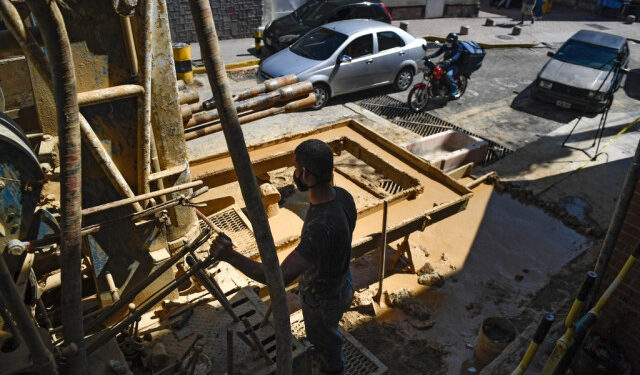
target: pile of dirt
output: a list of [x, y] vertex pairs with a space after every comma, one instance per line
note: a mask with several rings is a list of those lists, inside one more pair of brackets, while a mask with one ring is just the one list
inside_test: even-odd
[[416, 272], [418, 276], [418, 283], [422, 285], [428, 286], [432, 286], [441, 287], [444, 285], [445, 279], [441, 274], [434, 270], [432, 266], [426, 261], [425, 265]]

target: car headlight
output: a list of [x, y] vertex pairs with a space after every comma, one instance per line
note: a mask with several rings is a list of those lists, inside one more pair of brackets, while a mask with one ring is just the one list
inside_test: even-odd
[[551, 89], [553, 85], [553, 83], [548, 81], [543, 80], [539, 80], [539, 81], [538, 85], [542, 88], [547, 89]]
[[298, 37], [298, 35], [290, 34], [288, 35], [284, 35], [278, 38], [278, 41], [281, 43], [289, 43], [295, 41]]

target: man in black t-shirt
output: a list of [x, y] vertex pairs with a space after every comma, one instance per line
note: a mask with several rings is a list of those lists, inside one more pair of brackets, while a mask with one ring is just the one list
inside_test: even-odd
[[[338, 331], [338, 324], [343, 314], [350, 306], [354, 293], [351, 273], [349, 269], [352, 235], [356, 221], [356, 208], [353, 198], [346, 190], [331, 185], [333, 170], [333, 152], [327, 144], [319, 140], [311, 139], [301, 143], [295, 150], [295, 164], [294, 181], [299, 191], [309, 191], [310, 206], [305, 218], [299, 246], [280, 264], [285, 285], [291, 284], [300, 275], [299, 289], [302, 299], [302, 307], [307, 337], [314, 346], [323, 374], [344, 374], [344, 361], [342, 353], [343, 340]], [[224, 235], [220, 235], [211, 246], [211, 252], [216, 258], [227, 262], [251, 278], [262, 283], [266, 283], [262, 265], [234, 251], [230, 239]]]

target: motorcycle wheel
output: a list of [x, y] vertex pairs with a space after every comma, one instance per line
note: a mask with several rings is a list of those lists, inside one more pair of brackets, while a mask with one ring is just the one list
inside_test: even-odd
[[457, 81], [458, 87], [458, 94], [452, 99], [456, 100], [460, 98], [464, 93], [466, 90], [468, 83], [468, 79], [465, 75], [460, 75]]
[[410, 109], [415, 113], [423, 111], [427, 106], [430, 98], [427, 86], [423, 88], [421, 87], [413, 87], [410, 91], [408, 97], [407, 103]]

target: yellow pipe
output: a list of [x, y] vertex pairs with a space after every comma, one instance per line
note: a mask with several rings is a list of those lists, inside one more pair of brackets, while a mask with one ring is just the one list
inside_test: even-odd
[[523, 375], [526, 370], [529, 366], [538, 349], [539, 345], [534, 342], [531, 342], [520, 363], [516, 369], [510, 375]]

